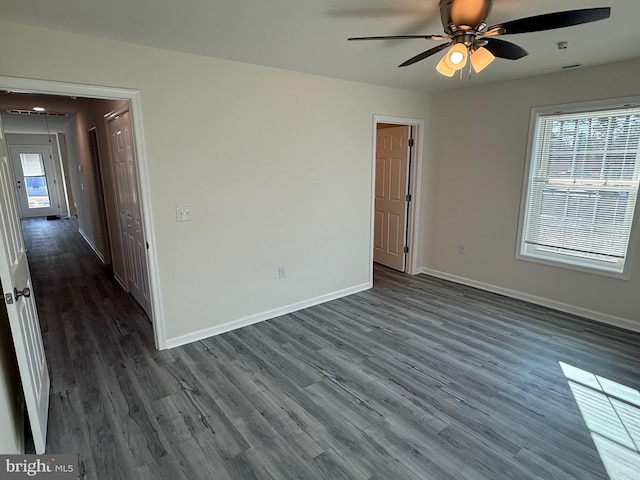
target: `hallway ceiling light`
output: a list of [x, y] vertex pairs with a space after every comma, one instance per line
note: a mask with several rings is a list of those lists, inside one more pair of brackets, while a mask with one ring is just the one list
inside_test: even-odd
[[36, 106], [32, 108], [34, 109], [33, 110], [37, 112], [44, 112], [46, 109], [44, 107]]

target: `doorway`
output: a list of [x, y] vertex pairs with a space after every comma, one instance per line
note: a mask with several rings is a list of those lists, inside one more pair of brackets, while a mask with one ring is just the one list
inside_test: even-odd
[[420, 195], [419, 181], [420, 177], [424, 132], [424, 120], [380, 115], [374, 115], [373, 128], [372, 168], [371, 239], [370, 243], [371, 277], [373, 282], [373, 263], [379, 263], [409, 274], [417, 273], [416, 237], [418, 230]]
[[148, 245], [145, 261], [148, 273], [150, 310], [150, 318], [152, 322], [156, 349], [166, 349], [163, 316], [157, 293], [160, 285], [158, 274], [153, 223], [151, 218], [149, 185], [144, 138], [142, 134], [141, 107], [139, 92], [125, 89], [62, 83], [0, 76], [0, 89], [10, 92], [18, 91], [27, 94], [78, 97], [102, 100], [123, 100], [129, 103], [132, 126], [132, 134], [135, 151], [135, 159], [138, 176], [137, 180], [140, 200], [142, 225], [147, 234], [146, 241]]
[[13, 167], [14, 178], [21, 218], [29, 218], [41, 216], [53, 216], [61, 214], [54, 171], [53, 156], [52, 148], [48, 146], [11, 146], [9, 151]]

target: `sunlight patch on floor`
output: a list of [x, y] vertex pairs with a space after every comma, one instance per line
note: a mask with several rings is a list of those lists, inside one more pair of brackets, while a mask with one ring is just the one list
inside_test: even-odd
[[571, 390], [605, 467], [611, 480], [640, 480], [640, 391], [565, 363], [559, 362]]

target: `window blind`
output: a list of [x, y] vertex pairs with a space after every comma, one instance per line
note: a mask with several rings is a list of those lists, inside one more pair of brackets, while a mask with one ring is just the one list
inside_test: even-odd
[[640, 170], [640, 108], [632, 107], [597, 111], [541, 114], [537, 117], [532, 147], [524, 223], [523, 247], [530, 253], [561, 255], [577, 260], [615, 264], [622, 270], [627, 253], [637, 196]]

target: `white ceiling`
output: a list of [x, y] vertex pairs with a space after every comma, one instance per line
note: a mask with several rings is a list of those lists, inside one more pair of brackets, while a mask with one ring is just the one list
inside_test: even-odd
[[[488, 21], [489, 25], [522, 17], [572, 9], [612, 6], [612, 16], [607, 20], [558, 30], [501, 37], [525, 48], [530, 55], [518, 61], [498, 59], [487, 69], [471, 79], [445, 78], [434, 72], [440, 54], [408, 67], [397, 68], [403, 61], [436, 45], [435, 41], [415, 40], [348, 42], [346, 37], [395, 34], [442, 34], [437, 0], [163, 0], [1, 0], [0, 19], [105, 38], [339, 78], [424, 92], [432, 92], [541, 74], [579, 63], [587, 66], [640, 57], [640, 30], [636, 25], [640, 15], [640, 0], [496, 0]], [[568, 50], [557, 50], [558, 41], [569, 41]]]

